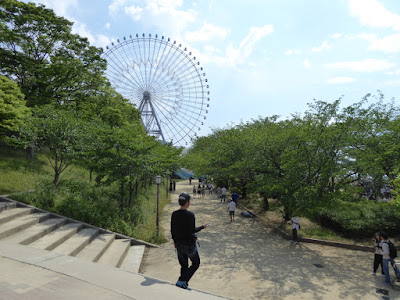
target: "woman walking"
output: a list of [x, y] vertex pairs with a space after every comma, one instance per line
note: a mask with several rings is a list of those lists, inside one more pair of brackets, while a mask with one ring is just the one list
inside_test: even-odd
[[372, 271], [371, 275], [376, 275], [376, 272], [380, 264], [381, 268], [381, 273], [383, 277], [384, 275], [382, 259], [383, 255], [382, 254], [382, 240], [381, 235], [378, 231], [375, 235], [375, 241], [374, 245], [375, 253], [374, 257], [373, 272]]

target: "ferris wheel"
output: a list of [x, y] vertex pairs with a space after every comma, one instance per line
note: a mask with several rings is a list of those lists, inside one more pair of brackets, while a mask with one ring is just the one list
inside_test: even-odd
[[135, 104], [140, 111], [142, 122], [148, 134], [156, 137], [164, 143], [171, 143], [177, 146], [188, 145], [189, 141], [197, 135], [205, 121], [210, 99], [209, 85], [203, 69], [194, 55], [186, 48], [176, 42], [162, 36], [140, 35], [130, 36], [107, 47], [104, 56], [107, 61], [107, 69], [106, 74], [115, 90]]

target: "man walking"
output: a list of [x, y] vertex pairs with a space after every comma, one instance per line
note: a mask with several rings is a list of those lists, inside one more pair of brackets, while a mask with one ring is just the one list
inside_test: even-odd
[[234, 215], [236, 207], [236, 204], [232, 198], [227, 207], [227, 210], [229, 210], [230, 220], [232, 223], [234, 220]]
[[227, 190], [224, 186], [221, 190], [221, 202], [222, 204], [222, 199], [225, 204]]
[[300, 217], [296, 216], [291, 219], [292, 226], [293, 240], [297, 245], [298, 243], [298, 230], [300, 229], [300, 225], [299, 218]]
[[385, 279], [384, 284], [391, 285], [391, 283], [389, 271], [389, 263], [391, 264], [394, 270], [397, 280], [400, 280], [400, 272], [396, 265], [395, 264], [394, 257], [395, 259], [396, 254], [390, 253], [392, 252], [390, 248], [393, 247], [395, 250], [393, 243], [388, 239], [388, 235], [386, 233], [382, 233], [381, 235], [382, 239], [382, 256], [383, 254], [382, 260], [383, 270], [385, 275]]
[[[193, 213], [187, 210], [190, 205], [190, 195], [186, 193], [183, 193], [179, 195], [178, 201], [180, 206], [180, 209], [173, 212], [171, 218], [171, 233], [177, 252], [179, 264], [181, 265], [181, 274], [176, 284], [176, 286], [186, 289], [188, 288], [188, 283], [191, 278], [199, 267], [200, 263], [200, 259], [196, 245], [197, 236], [194, 234], [208, 227], [207, 223], [195, 228], [195, 217]], [[189, 267], [188, 265], [188, 259], [190, 259], [193, 264]]]

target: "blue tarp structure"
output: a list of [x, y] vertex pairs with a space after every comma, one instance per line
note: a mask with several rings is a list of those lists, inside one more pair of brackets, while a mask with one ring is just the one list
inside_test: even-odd
[[192, 172], [186, 169], [182, 168], [180, 168], [180, 169], [173, 172], [173, 174], [181, 179], [183, 179], [187, 180], [191, 177], [194, 178], [194, 176]]

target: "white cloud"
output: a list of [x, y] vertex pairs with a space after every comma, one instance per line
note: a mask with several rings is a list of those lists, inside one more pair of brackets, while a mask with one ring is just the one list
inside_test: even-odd
[[224, 55], [220, 55], [215, 47], [211, 46], [204, 47], [205, 52], [199, 55], [200, 60], [206, 62], [211, 62], [220, 66], [231, 67], [237, 67], [246, 63], [248, 59], [253, 53], [255, 48], [261, 39], [270, 34], [274, 31], [273, 26], [271, 25], [266, 25], [262, 27], [254, 27], [250, 28], [249, 34], [241, 41], [238, 47], [234, 47], [231, 43], [226, 47]]
[[105, 29], [110, 29], [111, 27], [111, 23], [109, 22], [107, 22], [104, 26]]
[[377, 59], [366, 59], [362, 61], [352, 61], [338, 62], [326, 64], [325, 65], [326, 68], [335, 69], [344, 69], [349, 71], [360, 72], [371, 72], [387, 70], [391, 68], [396, 65], [393, 63], [391, 63], [385, 60]]
[[229, 30], [223, 28], [209, 23], [205, 23], [198, 31], [188, 32], [186, 32], [185, 37], [186, 40], [190, 42], [197, 41], [208, 41], [216, 39], [220, 40], [224, 40], [228, 34]]
[[388, 36], [381, 39], [377, 39], [371, 40], [371, 43], [368, 48], [370, 50], [374, 50], [381, 51], [385, 53], [395, 53], [400, 51], [400, 34], [394, 34]]
[[400, 30], [400, 15], [391, 12], [387, 9], [379, 2], [376, 0], [349, 0], [349, 7], [351, 15], [357, 17], [362, 25], [377, 28], [392, 28], [396, 30]]
[[391, 71], [386, 74], [390, 75], [394, 75], [396, 76], [400, 75], [400, 69], [396, 69], [398, 70]]
[[267, 35], [271, 34], [274, 30], [272, 25], [266, 25], [262, 27], [254, 27], [250, 28], [249, 34], [243, 39], [238, 48], [234, 48], [232, 44], [228, 45], [226, 52], [227, 58], [231, 65], [235, 65], [242, 64], [253, 52], [256, 45], [261, 39]]
[[333, 40], [334, 39], [338, 39], [342, 37], [343, 35], [339, 33], [336, 33], [332, 35]]
[[328, 50], [330, 47], [327, 41], [323, 41], [323, 43], [318, 47], [314, 47], [310, 50], [313, 52], [321, 52], [325, 50]]
[[328, 80], [327, 79], [327, 83], [332, 84], [341, 84], [352, 83], [356, 81], [356, 79], [351, 77], [334, 77], [336, 78], [332, 78]]
[[384, 83], [385, 85], [395, 87], [399, 86], [400, 88], [400, 79], [398, 80], [394, 80], [388, 81]]
[[129, 0], [113, 0], [111, 4], [108, 7], [108, 11], [109, 9], [110, 14], [115, 14], [122, 9], [125, 4], [129, 2]]
[[142, 16], [143, 12], [143, 8], [133, 5], [129, 6], [126, 6], [125, 9], [125, 13], [129, 15], [136, 21], [140, 20]]
[[182, 0], [142, 0], [138, 6], [138, 1], [130, 0], [114, 0], [108, 7], [110, 15], [116, 17], [117, 12], [123, 12], [135, 21], [140, 21], [145, 27], [149, 28], [157, 27], [163, 31], [161, 32], [167, 32], [176, 38], [182, 40], [182, 34], [189, 24], [195, 21], [197, 11], [191, 9], [187, 10], [181, 9], [182, 4]]
[[297, 55], [301, 54], [301, 50], [295, 49], [291, 50], [293, 49], [290, 49], [286, 51], [285, 50], [284, 54], [289, 56], [292, 55]]
[[45, 6], [54, 10], [56, 14], [68, 18], [68, 11], [72, 8], [77, 8], [78, 6], [78, 0], [62, 0], [64, 1], [56, 0], [39, 0], [41, 1], [36, 1], [34, 2], [39, 2], [45, 5]]
[[306, 59], [301, 63], [308, 69], [312, 68], [311, 67], [311, 65], [308, 59]]

